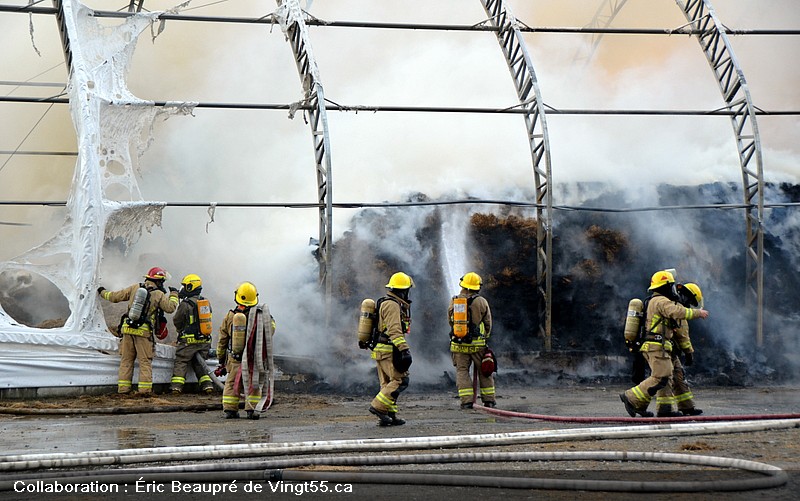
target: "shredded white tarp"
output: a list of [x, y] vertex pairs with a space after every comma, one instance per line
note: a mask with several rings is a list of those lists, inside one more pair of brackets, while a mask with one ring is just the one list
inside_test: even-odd
[[[0, 373], [0, 389], [15, 388], [48, 388], [70, 386], [82, 387], [87, 386], [117, 386], [119, 359], [115, 352], [110, 353], [91, 349], [65, 348], [61, 346], [33, 346], [29, 344], [3, 343], [0, 359], [3, 369]], [[158, 384], [168, 384], [171, 379], [174, 356], [174, 348], [166, 345], [157, 345], [158, 356], [153, 360], [153, 383]], [[189, 371], [186, 381], [194, 381], [194, 373]], [[138, 368], [134, 375], [134, 380], [138, 380]]]
[[[20, 271], [38, 274], [51, 281], [66, 298], [71, 312], [63, 328], [39, 329], [20, 325], [0, 307], [0, 350], [4, 370], [0, 379], [0, 387], [63, 386], [77, 384], [78, 377], [67, 377], [77, 370], [88, 372], [103, 372], [108, 363], [117, 364], [118, 341], [108, 332], [96, 292], [104, 241], [119, 237], [128, 246], [137, 240], [143, 230], [150, 231], [154, 225], [160, 225], [163, 203], [143, 201], [137, 181], [138, 160], [153, 140], [153, 129], [156, 119], [176, 114], [191, 114], [197, 103], [182, 102], [159, 108], [152, 102], [139, 99], [128, 90], [126, 80], [138, 37], [157, 21], [162, 12], [137, 13], [114, 25], [101, 24], [88, 8], [76, 0], [62, 0], [64, 18], [72, 60], [68, 89], [70, 107], [78, 143], [78, 157], [67, 203], [67, 216], [62, 228], [51, 238], [21, 255], [0, 264], [0, 271]], [[174, 358], [174, 348], [158, 344], [157, 357]], [[128, 201], [120, 202], [108, 199], [111, 188], [119, 200], [119, 193], [127, 194]], [[75, 364], [76, 358], [92, 361], [90, 365]], [[112, 382], [116, 384], [115, 368]]]

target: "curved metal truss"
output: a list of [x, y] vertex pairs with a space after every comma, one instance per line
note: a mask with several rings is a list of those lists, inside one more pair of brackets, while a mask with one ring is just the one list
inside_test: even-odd
[[332, 224], [332, 178], [329, 129], [323, 89], [316, 61], [313, 56], [308, 32], [298, 0], [276, 0], [279, 7], [277, 15], [291, 46], [303, 88], [305, 103], [309, 105], [307, 112], [311, 129], [316, 167], [318, 201], [320, 205], [319, 212], [319, 248], [318, 252], [319, 272], [319, 281], [325, 288], [328, 301], [332, 293], [332, 283], [330, 279], [331, 253], [330, 235]]
[[551, 350], [552, 271], [552, 192], [550, 184], [551, 174], [550, 147], [544, 107], [534, 68], [516, 19], [501, 0], [480, 0], [489, 18], [488, 22], [497, 29], [496, 34], [511, 73], [524, 114], [532, 160], [535, 182], [537, 210], [537, 285], [539, 300], [538, 316], [539, 320], [539, 335], [543, 337], [546, 350]]
[[[604, 0], [602, 4], [597, 9], [590, 23], [585, 26], [589, 28], [608, 28], [615, 17], [628, 0]], [[574, 59], [583, 59], [587, 62], [592, 58], [603, 37], [603, 33], [593, 33], [591, 39], [591, 45], [588, 53], [584, 56], [577, 54]]]
[[754, 298], [757, 318], [757, 346], [763, 345], [763, 286], [764, 234], [763, 230], [764, 212], [764, 185], [761, 143], [756, 120], [755, 110], [743, 72], [735, 56], [723, 25], [718, 18], [709, 0], [676, 0], [690, 24], [703, 30], [696, 36], [715, 75], [727, 109], [733, 112], [730, 117], [736, 139], [742, 174], [744, 202], [746, 206], [747, 278], [748, 298]]
[[[724, 27], [718, 18], [709, 0], [674, 0], [684, 13], [714, 73], [727, 108], [736, 139], [742, 173], [747, 239], [747, 282], [748, 298], [755, 301], [757, 320], [757, 345], [763, 344], [764, 186], [761, 143], [756, 120], [756, 113], [743, 72], [734, 54]], [[544, 338], [546, 350], [551, 348], [552, 264], [552, 203], [550, 150], [544, 106], [531, 59], [524, 42], [519, 24], [502, 0], [480, 0], [489, 18], [482, 24], [489, 25], [496, 34], [516, 88], [526, 124], [533, 165], [538, 220], [537, 245], [537, 287], [540, 300], [538, 310], [540, 330], [539, 335]], [[276, 0], [279, 8], [276, 15], [291, 46], [303, 88], [304, 98], [293, 110], [302, 109], [307, 116], [312, 135], [317, 177], [319, 216], [319, 283], [324, 285], [329, 300], [332, 293], [331, 263], [332, 194], [330, 141], [324, 94], [317, 66], [313, 56], [306, 23], [298, 0]], [[61, 0], [53, 0], [68, 66], [73, 57], [63, 21]], [[603, 16], [607, 27], [627, 0], [604, 0], [604, 4], [595, 15], [595, 23], [607, 5], [611, 13]], [[143, 0], [132, 0], [128, 11], [141, 10]]]

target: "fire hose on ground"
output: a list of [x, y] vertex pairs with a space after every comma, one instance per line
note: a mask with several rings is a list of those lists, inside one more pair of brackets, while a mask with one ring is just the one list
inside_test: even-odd
[[[132, 483], [142, 479], [151, 482], [228, 482], [236, 480], [267, 481], [318, 481], [356, 483], [388, 483], [410, 485], [447, 485], [539, 489], [571, 489], [628, 492], [670, 492], [735, 491], [770, 488], [784, 485], [788, 478], [783, 469], [762, 463], [722, 457], [662, 453], [590, 451], [586, 452], [513, 452], [342, 456], [186, 465], [127, 469], [50, 472], [13, 477], [6, 474], [0, 485], [0, 490], [13, 490], [19, 482], [44, 482], [81, 483], [89, 481], [108, 483]], [[96, 467], [108, 465], [248, 457], [355, 452], [384, 452], [392, 450], [417, 450], [468, 447], [500, 446], [582, 440], [634, 438], [735, 433], [796, 428], [800, 427], [800, 420], [764, 420], [742, 423], [684, 423], [618, 427], [553, 430], [492, 434], [372, 439], [176, 447], [0, 456], [0, 471], [22, 471], [46, 468]], [[645, 461], [687, 464], [722, 468], [735, 468], [761, 474], [757, 477], [715, 481], [668, 482], [556, 479], [485, 476], [480, 477], [410, 473], [343, 472], [286, 470], [301, 466], [322, 465], [372, 466], [386, 464], [407, 464], [471, 462], [547, 461], [584, 461]]]

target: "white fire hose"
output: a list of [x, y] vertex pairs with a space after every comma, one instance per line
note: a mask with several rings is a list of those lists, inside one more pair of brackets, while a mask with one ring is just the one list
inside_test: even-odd
[[[735, 491], [776, 487], [787, 483], [787, 475], [781, 468], [761, 463], [722, 457], [661, 453], [592, 451], [588, 452], [502, 452], [480, 453], [341, 456], [274, 460], [253, 462], [215, 463], [130, 469], [53, 472], [11, 478], [8, 474], [0, 484], [0, 490], [12, 490], [15, 482], [32, 480], [76, 483], [101, 480], [106, 483], [131, 483], [143, 476], [147, 481], [173, 481], [216, 482], [238, 480], [330, 481], [432, 485], [452, 485], [538, 489], [569, 489], [636, 492], [664, 492]], [[175, 447], [0, 456], [0, 471], [21, 471], [45, 468], [95, 467], [107, 465], [268, 456], [355, 452], [385, 452], [389, 450], [412, 450], [513, 445], [581, 440], [639, 438], [657, 436], [684, 436], [750, 432], [800, 427], [800, 419], [725, 423], [685, 423], [616, 427], [552, 430], [492, 434], [372, 439]], [[599, 480], [549, 479], [397, 473], [301, 471], [283, 469], [307, 465], [365, 465], [469, 462], [546, 461], [614, 460], [662, 462], [743, 469], [763, 476], [720, 481], [676, 482], [642, 482]]]

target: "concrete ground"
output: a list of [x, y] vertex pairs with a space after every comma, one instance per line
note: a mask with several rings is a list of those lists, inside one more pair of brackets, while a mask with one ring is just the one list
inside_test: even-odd
[[[115, 495], [2, 491], [0, 499], [267, 499], [422, 499], [481, 499], [492, 496], [514, 499], [635, 499], [673, 499], [676, 495], [694, 499], [797, 499], [800, 477], [800, 420], [788, 428], [726, 433], [726, 422], [709, 421], [702, 436], [671, 430], [666, 435], [634, 438], [570, 438], [575, 432], [589, 428], [642, 429], [639, 423], [578, 422], [539, 420], [494, 415], [480, 410], [461, 410], [453, 391], [412, 387], [399, 399], [400, 414], [408, 422], [403, 426], [381, 428], [367, 410], [371, 395], [277, 393], [272, 407], [258, 420], [223, 420], [221, 409], [174, 412], [158, 412], [180, 406], [203, 404], [212, 409], [219, 404], [220, 396], [185, 395], [180, 397], [120, 398], [113, 396], [16, 402], [0, 401], [0, 410], [19, 413], [0, 414], [0, 466], [11, 455], [258, 443], [273, 444], [315, 441], [322, 457], [322, 446], [329, 441], [386, 438], [490, 435], [526, 432], [560, 432], [566, 439], [543, 438], [526, 444], [486, 445], [485, 437], [469, 447], [402, 450], [369, 451], [370, 456], [472, 452], [517, 452], [634, 451], [721, 457], [760, 462], [781, 468], [789, 473], [788, 483], [780, 487], [739, 492], [661, 493], [633, 493], [448, 486], [370, 484], [349, 482], [305, 483], [306, 491], [299, 491], [300, 483], [249, 483], [241, 479], [237, 495], [203, 492], [199, 483], [168, 484], [164, 493], [152, 484], [130, 485]], [[518, 476], [549, 479], [618, 480], [649, 482], [702, 481], [706, 482], [760, 477], [740, 470], [673, 464], [609, 460], [539, 461], [476, 463], [446, 463], [439, 459], [435, 463], [385, 466], [305, 466], [298, 471], [381, 472], [407, 473], [418, 480], [425, 474], [463, 475]], [[498, 409], [542, 415], [608, 418], [628, 418], [618, 397], [624, 386], [570, 385], [563, 387], [498, 387]], [[697, 404], [709, 416], [800, 414], [800, 395], [797, 387], [696, 388]], [[272, 461], [280, 457], [241, 458], [207, 457], [195, 463], [229, 465], [242, 461]], [[158, 463], [112, 464], [91, 469], [102, 470], [188, 464], [178, 460]], [[28, 415], [26, 409], [74, 408], [74, 415]], [[5, 480], [22, 475], [43, 474], [43, 469], [30, 472], [4, 472]], [[80, 413], [85, 409], [116, 408], [115, 414]], [[150, 407], [149, 412], [119, 413], [126, 406]], [[343, 493], [321, 492], [335, 487], [349, 491]], [[251, 491], [261, 486], [262, 492], [241, 492], [246, 483]], [[368, 453], [344, 452], [335, 455], [359, 455]], [[275, 469], [261, 464], [258, 469]], [[214, 481], [218, 488], [225, 482]]]

